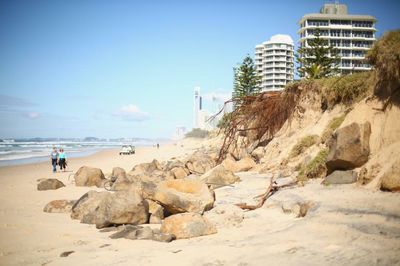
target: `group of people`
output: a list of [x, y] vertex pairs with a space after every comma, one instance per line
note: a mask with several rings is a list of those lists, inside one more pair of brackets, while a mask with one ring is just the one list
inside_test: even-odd
[[58, 152], [56, 147], [53, 147], [53, 149], [50, 155], [53, 168], [53, 172], [56, 172], [57, 170], [57, 165], [59, 165], [60, 169], [60, 171], [65, 171], [66, 169], [67, 163], [66, 159], [66, 154], [63, 149], [64, 148], [60, 148]]

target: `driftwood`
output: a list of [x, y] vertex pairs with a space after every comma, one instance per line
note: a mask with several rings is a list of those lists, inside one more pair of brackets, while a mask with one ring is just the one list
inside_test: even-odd
[[296, 182], [293, 182], [286, 184], [278, 186], [276, 182], [271, 177], [269, 185], [266, 191], [266, 192], [255, 197], [253, 198], [255, 199], [259, 198], [259, 202], [255, 205], [249, 205], [245, 203], [242, 203], [234, 204], [244, 210], [254, 210], [259, 208], [263, 206], [266, 200], [281, 188], [289, 187], [293, 186], [297, 184]]

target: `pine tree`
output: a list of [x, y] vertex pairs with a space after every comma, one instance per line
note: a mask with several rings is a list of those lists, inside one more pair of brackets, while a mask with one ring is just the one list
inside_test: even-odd
[[300, 66], [298, 68], [299, 75], [308, 79], [317, 79], [325, 77], [334, 75], [340, 72], [338, 70], [338, 65], [340, 60], [337, 49], [329, 45], [328, 40], [320, 38], [321, 34], [319, 29], [317, 28], [314, 33], [315, 38], [308, 40], [308, 46], [299, 48], [297, 52], [297, 60]]
[[234, 68], [234, 83], [233, 96], [236, 100], [236, 103], [241, 100], [239, 99], [244, 96], [258, 94], [261, 90], [261, 77], [257, 73], [256, 68], [252, 59], [248, 54], [244, 59], [242, 63], [236, 68]]

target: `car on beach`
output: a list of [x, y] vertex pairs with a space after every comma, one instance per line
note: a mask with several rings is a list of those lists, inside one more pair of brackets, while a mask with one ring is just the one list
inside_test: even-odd
[[119, 155], [126, 155], [135, 154], [135, 146], [129, 145], [124, 145], [123, 147], [122, 145], [121, 151], [120, 149]]

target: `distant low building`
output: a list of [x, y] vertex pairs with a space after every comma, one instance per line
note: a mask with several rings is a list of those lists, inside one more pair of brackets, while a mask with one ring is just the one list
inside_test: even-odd
[[365, 62], [365, 56], [368, 50], [370, 50], [376, 40], [375, 35], [376, 30], [375, 25], [377, 21], [375, 17], [368, 15], [352, 15], [348, 14], [347, 5], [336, 3], [325, 4], [321, 9], [319, 13], [308, 14], [304, 15], [298, 23], [300, 27], [298, 33], [300, 36], [300, 47], [307, 47], [310, 39], [314, 38], [314, 31], [318, 28], [322, 38], [327, 40], [331, 46], [336, 47], [339, 51], [340, 63], [338, 67], [342, 74], [346, 74], [356, 72], [370, 70], [371, 66]]

